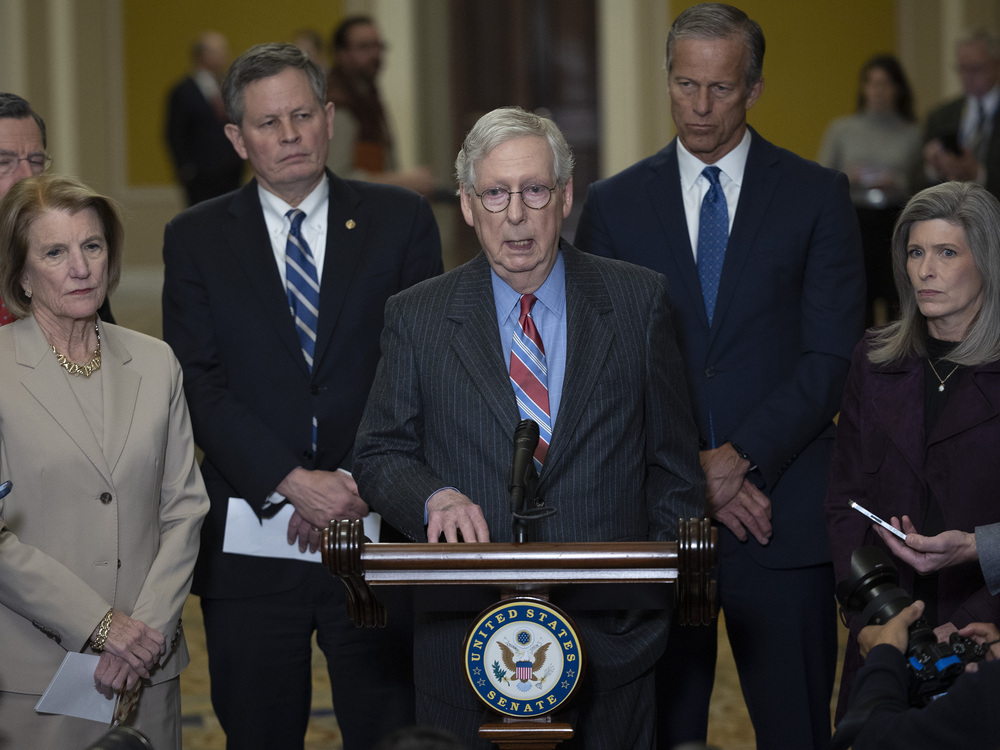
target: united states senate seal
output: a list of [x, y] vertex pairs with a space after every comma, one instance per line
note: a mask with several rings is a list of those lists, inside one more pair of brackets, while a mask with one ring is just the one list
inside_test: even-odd
[[480, 700], [501, 714], [524, 718], [545, 715], [565, 705], [571, 698], [580, 683], [585, 660], [583, 646], [575, 626], [570, 618], [558, 608], [543, 600], [525, 597], [507, 600], [489, 607], [479, 617], [467, 636], [464, 648], [464, 662], [467, 679]]

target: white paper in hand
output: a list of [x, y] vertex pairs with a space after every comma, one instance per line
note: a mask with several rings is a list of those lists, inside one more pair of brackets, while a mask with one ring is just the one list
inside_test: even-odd
[[[229, 501], [223, 548], [223, 552], [263, 557], [302, 560], [321, 563], [321, 552], [300, 552], [298, 543], [290, 545], [287, 541], [288, 523], [295, 510], [290, 503], [283, 506], [274, 517], [261, 521], [244, 499], [230, 497]], [[371, 512], [363, 520], [365, 537], [373, 541], [378, 541], [381, 521], [379, 514]]]
[[68, 652], [52, 680], [35, 706], [35, 710], [42, 713], [57, 714], [97, 721], [109, 726], [112, 719], [115, 702], [114, 696], [107, 698], [96, 690], [94, 684], [94, 674], [100, 657], [96, 655]]

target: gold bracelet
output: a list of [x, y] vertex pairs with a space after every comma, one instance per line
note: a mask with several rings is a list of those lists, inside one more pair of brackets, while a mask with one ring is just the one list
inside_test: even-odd
[[107, 641], [113, 616], [113, 609], [109, 609], [101, 621], [98, 629], [97, 636], [91, 640], [91, 646], [92, 650], [99, 653], [103, 651]]

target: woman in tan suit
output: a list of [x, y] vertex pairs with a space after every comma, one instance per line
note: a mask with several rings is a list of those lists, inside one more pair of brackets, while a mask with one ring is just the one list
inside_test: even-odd
[[34, 706], [68, 651], [100, 654], [92, 688], [106, 695], [143, 686], [137, 706], [126, 723], [144, 733], [158, 750], [181, 748], [179, 674], [189, 661], [180, 622], [197, 552], [200, 526], [209, 504], [197, 465], [179, 366], [167, 344], [99, 320], [96, 313], [107, 292], [119, 282], [124, 231], [113, 203], [71, 178], [42, 174], [17, 183], [0, 203], [0, 296], [20, 319], [0, 330], [0, 479], [12, 481], [12, 492], [0, 502], [0, 748], [82, 748], [108, 730], [99, 722], [34, 712]]

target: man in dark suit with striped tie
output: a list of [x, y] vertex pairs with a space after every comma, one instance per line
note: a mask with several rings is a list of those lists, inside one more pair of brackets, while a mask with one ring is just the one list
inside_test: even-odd
[[332, 519], [358, 518], [369, 511], [351, 476], [355, 433], [378, 360], [378, 337], [388, 296], [442, 271], [438, 230], [426, 200], [401, 188], [342, 180], [324, 169], [332, 126], [333, 104], [326, 104], [324, 73], [293, 45], [271, 44], [254, 47], [233, 64], [222, 86], [229, 122], [225, 129], [238, 154], [250, 161], [255, 178], [245, 187], [188, 209], [168, 224], [165, 234], [164, 335], [181, 362], [196, 441], [206, 454], [201, 468], [211, 501], [192, 590], [202, 599], [214, 707], [232, 748], [302, 748], [310, 710], [312, 634], [326, 656], [336, 714], [346, 750], [369, 750], [383, 734], [414, 721], [410, 660], [399, 645], [409, 635], [357, 629], [347, 618], [343, 585], [315, 562], [249, 556], [223, 551], [228, 509], [250, 508], [260, 519], [287, 519], [287, 543], [316, 550], [321, 529]]
[[[560, 226], [572, 207], [572, 153], [553, 121], [510, 107], [485, 114], [469, 133], [456, 162], [463, 216], [476, 232], [483, 252], [462, 267], [394, 296], [387, 305], [380, 364], [358, 436], [355, 469], [361, 494], [395, 526], [415, 541], [512, 541], [508, 491], [514, 429], [528, 415], [540, 423], [542, 437], [534, 457], [541, 468], [536, 492], [553, 514], [527, 524], [526, 541], [554, 542], [668, 540], [676, 538], [677, 519], [703, 516], [704, 486], [664, 276], [631, 265], [584, 255], [560, 239]], [[574, 704], [576, 747], [653, 748], [652, 666], [665, 646], [668, 610], [615, 612], [572, 612], [589, 652], [585, 681]], [[472, 614], [439, 613], [422, 616], [416, 624], [415, 657], [418, 721], [453, 731], [471, 747], [487, 747], [476, 734], [484, 713], [458, 678], [461, 642]]]

